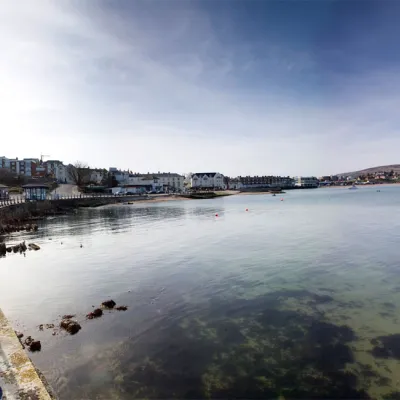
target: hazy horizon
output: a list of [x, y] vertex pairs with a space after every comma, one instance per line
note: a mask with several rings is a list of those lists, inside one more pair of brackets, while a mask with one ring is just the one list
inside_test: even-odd
[[175, 172], [217, 171], [230, 176], [245, 175], [327, 175], [398, 163], [400, 116], [397, 109], [400, 102], [400, 54], [398, 47], [400, 3], [395, 1], [195, 1], [98, 1], [88, 2], [52, 1], [30, 2], [23, 0], [17, 4], [10, 1], [2, 3], [0, 17], [0, 76], [1, 135], [0, 154], [11, 158], [40, 157], [41, 153], [69, 164], [81, 159], [94, 167], [114, 167], [144, 172], [170, 171]]

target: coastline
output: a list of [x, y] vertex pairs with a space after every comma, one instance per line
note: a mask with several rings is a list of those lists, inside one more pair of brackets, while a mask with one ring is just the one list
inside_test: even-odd
[[[400, 182], [395, 182], [397, 183], [384, 183], [366, 184], [362, 184], [354, 185], [358, 188], [367, 187], [381, 187], [396, 186], [400, 185]], [[353, 185], [346, 185], [342, 186], [336, 185], [329, 185], [325, 186], [320, 186], [319, 189], [331, 188], [344, 189], [349, 188]]]
[[263, 191], [258, 191], [256, 192], [239, 192], [238, 195], [267, 195], [280, 194], [284, 194], [283, 192], [279, 192]]
[[124, 204], [125, 205], [133, 205], [137, 204], [152, 203], [150, 204], [156, 203], [174, 201], [188, 200], [192, 200], [194, 199], [184, 197], [182, 196], [176, 196], [170, 197], [164, 196], [166, 197], [159, 197], [152, 199], [145, 200], [147, 199], [145, 199], [135, 200], [130, 203], [126, 202], [122, 203], [117, 203], [106, 205], [107, 206], [112, 206]]

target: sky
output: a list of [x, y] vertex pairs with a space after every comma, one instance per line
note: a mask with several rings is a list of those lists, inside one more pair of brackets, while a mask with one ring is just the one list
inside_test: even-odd
[[80, 159], [93, 167], [116, 167], [137, 172], [220, 172], [227, 175], [328, 175], [380, 165], [400, 163], [400, 6], [400, 1], [326, 0], [305, 1], [241, 0], [168, 0], [18, 1], [4, 0], [0, 7], [0, 155], [11, 158], [38, 157], [43, 154], [70, 164]]

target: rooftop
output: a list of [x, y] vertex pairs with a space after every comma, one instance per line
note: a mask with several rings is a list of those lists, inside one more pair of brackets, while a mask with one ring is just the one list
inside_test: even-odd
[[216, 172], [202, 172], [200, 173], [194, 173], [193, 176], [197, 175], [198, 176], [202, 176], [207, 175], [209, 177], [213, 177], [218, 173]]
[[159, 171], [159, 173], [156, 173], [152, 174], [158, 177], [181, 177], [183, 176], [177, 173], [164, 172], [160, 173]]
[[143, 174], [145, 175], [140, 175], [141, 178], [142, 176], [142, 180], [149, 180], [154, 179], [152, 180], [157, 179], [158, 179], [160, 178], [156, 175], [150, 174]]

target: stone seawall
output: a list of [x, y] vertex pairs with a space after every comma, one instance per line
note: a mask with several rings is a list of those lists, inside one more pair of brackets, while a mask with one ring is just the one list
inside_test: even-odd
[[11, 204], [0, 208], [0, 224], [16, 224], [28, 221], [28, 220], [67, 212], [67, 211], [82, 207], [97, 207], [117, 203], [139, 200], [146, 200], [141, 196], [131, 196], [115, 197], [111, 196], [109, 197], [88, 197], [42, 201]]
[[0, 309], [0, 387], [3, 394], [3, 399], [11, 400], [12, 399], [23, 399], [50, 400], [55, 398], [47, 388], [49, 388], [47, 383], [41, 379], [38, 372], [35, 368], [27, 354], [23, 349], [21, 344], [10, 324]]
[[11, 223], [21, 221], [26, 221], [33, 217], [44, 216], [50, 214], [55, 211], [54, 205], [49, 201], [44, 201], [42, 202], [28, 202], [24, 203], [14, 204], [0, 208], [0, 223]]

